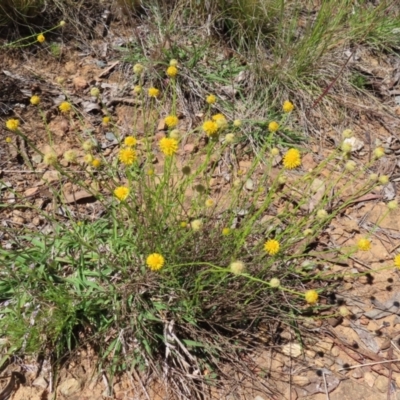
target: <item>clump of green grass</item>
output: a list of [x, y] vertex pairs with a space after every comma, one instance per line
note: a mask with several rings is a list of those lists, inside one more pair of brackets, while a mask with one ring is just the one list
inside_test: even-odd
[[[302, 148], [277, 145], [276, 137], [296, 114], [296, 107], [287, 99], [275, 112], [276, 120], [266, 120], [261, 151], [246, 163], [235, 157], [235, 150], [249, 121], [229, 119], [221, 112], [217, 96], [211, 94], [203, 100], [203, 117], [191, 130], [185, 131], [179, 118], [178, 89], [182, 67], [174, 59], [166, 70], [166, 86], [154, 87], [150, 84], [155, 73], [141, 64], [135, 65], [134, 96], [138, 104], [129, 134], [123, 135], [104, 103], [100, 89], [92, 87], [91, 94], [97, 98], [103, 112], [102, 125], [115, 136], [115, 151], [106, 157], [88, 130], [83, 130], [84, 116], [67, 99], [58, 106], [74, 128], [78, 146], [58, 155], [49, 129], [49, 148], [41, 152], [29, 141], [18, 119], [10, 118], [5, 124], [11, 135], [21, 136], [31, 147], [30, 151], [43, 157], [42, 167], [58, 172], [62, 183], [87, 192], [96, 200], [98, 216], [90, 216], [67, 204], [65, 192], [48, 185], [58, 206], [46, 212], [26, 202], [18, 191], [12, 189], [16, 208], [22, 202], [47, 221], [41, 231], [5, 229], [3, 240], [8, 240], [9, 248], [1, 248], [0, 332], [5, 340], [4, 354], [50, 352], [59, 356], [88, 340], [95, 344], [102, 363], [114, 373], [132, 367], [150, 369], [161, 377], [164, 372], [172, 379], [178, 369], [195, 375], [207, 369], [207, 383], [219, 382], [218, 364], [247, 348], [244, 329], [271, 320], [301, 328], [302, 321], [339, 315], [339, 311], [324, 301], [325, 293], [335, 290], [342, 275], [333, 266], [357, 252], [371, 249], [370, 233], [360, 238], [358, 245], [344, 249], [327, 247], [318, 241], [325, 227], [357, 198], [388, 182], [386, 176], [363, 180], [375, 162], [361, 167], [351, 160], [351, 146], [345, 142], [307, 172], [302, 169]], [[155, 136], [160, 116], [165, 120], [164, 134]], [[199, 150], [186, 154], [183, 146], [189, 142]], [[36, 96], [30, 102], [41, 112], [40, 98]], [[331, 268], [326, 266], [326, 253], [331, 254]], [[375, 158], [383, 156], [383, 149], [376, 149]], [[352, 136], [348, 129], [343, 136]]]

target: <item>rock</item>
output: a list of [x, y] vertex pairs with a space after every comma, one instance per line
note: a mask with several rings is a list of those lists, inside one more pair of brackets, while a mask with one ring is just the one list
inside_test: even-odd
[[377, 379], [375, 381], [375, 386], [380, 392], [385, 393], [387, 392], [388, 388], [388, 378], [384, 376], [380, 375], [379, 375]]
[[292, 376], [292, 383], [295, 385], [303, 387], [304, 386], [308, 385], [310, 382], [309, 378], [305, 376], [295, 375], [296, 376]]
[[164, 119], [163, 119], [159, 120], [159, 121], [157, 125], [157, 129], [155, 130], [159, 131], [163, 131], [168, 129], [168, 126], [166, 124]]
[[282, 347], [282, 351], [285, 355], [290, 356], [295, 358], [299, 357], [302, 353], [301, 345], [295, 342], [291, 342], [289, 343], [288, 343]]
[[34, 155], [32, 157], [32, 161], [37, 164], [41, 163], [42, 161], [42, 156], [39, 154]]
[[335, 346], [331, 349], [331, 352], [332, 356], [337, 357], [339, 356], [340, 352], [340, 351], [339, 347]]
[[363, 373], [361, 368], [355, 368], [352, 373], [351, 376], [356, 379], [359, 379], [363, 377]]
[[73, 78], [72, 82], [76, 90], [82, 90], [88, 87], [88, 83], [83, 77], [78, 76], [74, 78]]
[[81, 383], [77, 380], [75, 378], [71, 378], [66, 380], [60, 384], [59, 389], [60, 393], [65, 396], [68, 397], [79, 392], [81, 389]]
[[183, 148], [185, 152], [191, 154], [195, 153], [198, 149], [194, 144], [189, 143], [185, 145], [184, 146]]
[[43, 389], [46, 389], [48, 385], [48, 382], [41, 376], [37, 377], [32, 383], [32, 387], [33, 386]]
[[50, 170], [48, 171], [46, 171], [43, 175], [40, 184], [42, 185], [48, 183], [54, 182], [59, 180], [60, 178], [60, 174], [58, 171]]
[[387, 338], [381, 343], [380, 348], [380, 350], [386, 350], [390, 348], [391, 346], [391, 340], [388, 338]]
[[370, 372], [366, 372], [364, 376], [364, 380], [367, 385], [372, 388], [374, 385], [375, 380], [375, 376]]
[[26, 197], [30, 197], [35, 195], [39, 190], [39, 188], [37, 187], [32, 187], [34, 188], [30, 188], [26, 190], [25, 189], [24, 196]]

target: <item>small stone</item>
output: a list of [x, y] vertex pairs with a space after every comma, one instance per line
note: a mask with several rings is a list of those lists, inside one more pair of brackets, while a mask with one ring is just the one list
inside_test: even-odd
[[245, 183], [245, 187], [247, 190], [252, 191], [254, 190], [254, 183], [252, 179], [247, 179]]
[[364, 325], [368, 325], [369, 323], [369, 319], [363, 315], [364, 316], [361, 316], [359, 320], [360, 324]]
[[341, 321], [342, 323], [342, 318], [340, 317], [335, 317], [337, 318], [332, 317], [330, 318], [328, 318], [327, 321], [332, 327], [336, 327], [336, 326], [340, 325]]
[[309, 378], [305, 376], [296, 375], [291, 377], [293, 378], [291, 379], [293, 384], [299, 386], [303, 387], [304, 386], [308, 385], [310, 382]]
[[157, 127], [157, 131], [163, 131], [168, 129], [168, 127], [165, 122], [165, 119], [161, 119], [158, 123]]
[[39, 388], [46, 389], [48, 385], [48, 382], [41, 376], [37, 377], [32, 383], [32, 386], [34, 386]]
[[292, 342], [287, 344], [282, 347], [282, 352], [286, 355], [296, 358], [300, 356], [302, 353], [301, 345], [295, 342]]
[[370, 372], [366, 372], [364, 376], [364, 380], [367, 385], [372, 388], [374, 385], [375, 380], [375, 376]]
[[384, 339], [384, 340], [380, 346], [380, 350], [386, 350], [390, 348], [391, 346], [391, 340], [388, 338]]
[[351, 376], [356, 379], [359, 379], [363, 377], [363, 373], [361, 368], [355, 368], [352, 373]]
[[42, 156], [39, 154], [34, 155], [32, 157], [32, 161], [37, 164], [41, 163], [42, 161]]
[[343, 319], [342, 323], [341, 325], [345, 327], [349, 327], [351, 325], [349, 320], [347, 319]]
[[335, 346], [331, 349], [331, 352], [332, 356], [337, 357], [339, 356], [340, 352], [340, 351], [339, 347]]
[[60, 384], [59, 389], [60, 393], [65, 396], [68, 397], [74, 394], [79, 392], [81, 389], [81, 383], [77, 380], [73, 378], [70, 378]]
[[375, 381], [375, 386], [380, 392], [385, 393], [387, 392], [388, 388], [388, 378], [384, 376], [380, 375], [379, 375], [377, 379]]
[[58, 171], [50, 170], [44, 173], [42, 177], [41, 184], [54, 182], [59, 180], [60, 178], [60, 174]]
[[400, 386], [400, 375], [397, 375], [395, 379], [397, 387], [399, 388]]
[[305, 354], [306, 354], [307, 357], [311, 358], [315, 358], [316, 354], [316, 352], [312, 350], [306, 350]]

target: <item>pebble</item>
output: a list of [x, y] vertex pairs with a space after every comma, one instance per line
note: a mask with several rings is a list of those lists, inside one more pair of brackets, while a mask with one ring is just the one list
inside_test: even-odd
[[364, 376], [364, 380], [367, 385], [372, 388], [374, 385], [375, 380], [375, 376], [370, 372], [366, 372]]
[[81, 389], [81, 383], [77, 380], [73, 378], [71, 378], [61, 383], [59, 387], [60, 393], [65, 396], [68, 397], [80, 391]]
[[294, 377], [293, 375], [291, 379], [293, 384], [299, 386], [305, 386], [309, 384], [310, 382], [309, 378], [308, 378], [305, 376], [295, 375]]
[[363, 373], [361, 369], [362, 368], [355, 368], [351, 375], [353, 378], [358, 379], [362, 378], [363, 377]]
[[384, 377], [386, 376], [379, 375], [377, 379], [375, 381], [375, 386], [380, 392], [385, 393], [387, 392], [388, 388], [388, 378]]
[[340, 351], [339, 347], [335, 346], [331, 349], [331, 352], [332, 356], [337, 357], [339, 356], [340, 352]]

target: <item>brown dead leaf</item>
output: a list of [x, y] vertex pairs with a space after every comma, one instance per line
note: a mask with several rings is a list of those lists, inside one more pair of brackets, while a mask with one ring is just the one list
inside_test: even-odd
[[90, 199], [94, 197], [93, 194], [85, 190], [81, 190], [76, 192], [66, 194], [64, 191], [64, 201], [66, 204], [73, 203], [79, 201], [83, 199]]

